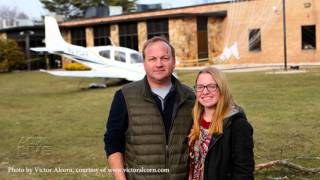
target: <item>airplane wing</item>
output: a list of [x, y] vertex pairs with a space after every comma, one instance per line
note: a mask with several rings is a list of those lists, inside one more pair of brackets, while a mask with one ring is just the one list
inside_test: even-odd
[[49, 49], [45, 47], [36, 47], [34, 48], [30, 48], [30, 50], [37, 52], [49, 52]]
[[119, 69], [113, 68], [106, 68], [108, 69], [100, 70], [80, 71], [75, 71], [55, 70], [41, 70], [42, 72], [46, 72], [53, 75], [57, 76], [70, 77], [77, 77], [96, 78], [121, 78], [126, 79], [130, 81], [136, 81], [141, 79], [144, 77], [140, 74], [142, 73], [133, 73]]
[[34, 47], [29, 49], [35, 52], [42, 52], [42, 53], [44, 52], [53, 54], [62, 55], [63, 51], [55, 49], [44, 47]]

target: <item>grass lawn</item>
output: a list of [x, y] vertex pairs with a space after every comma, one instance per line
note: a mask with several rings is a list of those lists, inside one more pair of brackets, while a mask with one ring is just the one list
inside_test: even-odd
[[[35, 72], [0, 73], [0, 179], [111, 179], [111, 174], [104, 172], [106, 165], [103, 137], [110, 104], [114, 93], [121, 85], [112, 86], [105, 89], [85, 90], [90, 82], [97, 82], [99, 79], [83, 79], [54, 77], [44, 73]], [[247, 116], [254, 128], [255, 154], [256, 163], [260, 163], [280, 159], [287, 159], [291, 162], [308, 167], [320, 167], [320, 160], [307, 159], [311, 157], [320, 157], [320, 99], [320, 69], [309, 69], [307, 73], [295, 74], [265, 74], [264, 72], [232, 73], [227, 74], [232, 91], [238, 103], [246, 110]], [[271, 169], [256, 172], [256, 179], [273, 179], [286, 176], [296, 179], [320, 179], [320, 175], [305, 175], [282, 168], [269, 168]], [[181, 73], [178, 77], [192, 87], [196, 73]]]

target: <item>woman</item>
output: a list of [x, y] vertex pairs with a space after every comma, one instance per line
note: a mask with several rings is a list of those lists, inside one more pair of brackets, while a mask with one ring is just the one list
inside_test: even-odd
[[193, 126], [189, 135], [190, 160], [189, 179], [202, 180], [225, 180], [234, 179], [249, 180], [254, 179], [253, 173], [254, 169], [253, 148], [253, 130], [246, 118], [244, 111], [235, 103], [228, 87], [226, 78], [220, 70], [211, 67], [201, 70], [196, 79], [195, 89], [197, 98], [193, 110]]

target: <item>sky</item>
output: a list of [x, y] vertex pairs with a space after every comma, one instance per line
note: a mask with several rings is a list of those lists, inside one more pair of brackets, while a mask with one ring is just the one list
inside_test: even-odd
[[42, 5], [39, 0], [0, 0], [0, 6], [4, 6], [10, 8], [17, 8], [18, 13], [19, 12], [23, 12], [31, 18], [34, 19], [41, 19], [42, 14], [43, 15], [45, 15], [49, 12], [43, 8], [42, 9]]
[[[48, 11], [43, 8], [42, 5], [39, 0], [0, 0], [0, 6], [4, 6], [10, 8], [17, 8], [18, 12], [23, 12], [27, 15], [32, 19], [41, 19], [41, 16], [49, 14], [48, 13]], [[220, 1], [222, 0], [138, 0], [139, 3], [144, 3], [146, 4], [163, 2], [172, 6], [170, 7], [178, 7], [191, 5], [203, 3], [207, 2]]]

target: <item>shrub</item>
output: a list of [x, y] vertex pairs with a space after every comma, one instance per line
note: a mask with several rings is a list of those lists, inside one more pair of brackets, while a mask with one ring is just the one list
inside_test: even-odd
[[90, 68], [86, 66], [79, 63], [73, 62], [71, 63], [69, 63], [64, 66], [64, 69], [72, 71], [80, 71], [78, 70], [83, 71], [90, 70]]
[[16, 41], [9, 39], [0, 39], [0, 72], [9, 72], [11, 71], [20, 65], [24, 63], [25, 59], [25, 57], [24, 53], [21, 48], [17, 45]]

